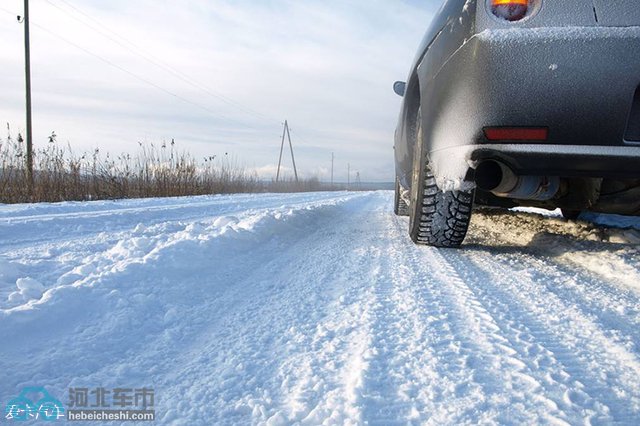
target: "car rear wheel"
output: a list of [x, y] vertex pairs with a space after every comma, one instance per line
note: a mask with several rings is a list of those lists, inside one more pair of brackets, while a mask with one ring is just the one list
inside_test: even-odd
[[455, 247], [460, 246], [466, 235], [471, 216], [473, 201], [473, 190], [469, 191], [456, 190], [450, 191], [443, 191], [438, 186], [429, 164], [427, 156], [424, 148], [422, 126], [419, 110], [417, 119], [410, 208], [410, 237], [416, 244], [440, 247]]
[[408, 205], [401, 196], [401, 189], [397, 176], [396, 179], [395, 186], [394, 209], [394, 213], [399, 216], [409, 216], [409, 207]]

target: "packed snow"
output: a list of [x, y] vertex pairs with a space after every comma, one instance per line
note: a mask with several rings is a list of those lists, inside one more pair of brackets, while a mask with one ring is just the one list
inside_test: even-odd
[[413, 246], [407, 234], [408, 219], [392, 215], [392, 192], [273, 194], [0, 206], [0, 399], [3, 407], [26, 386], [41, 386], [66, 404], [70, 388], [154, 388], [156, 423], [181, 425], [208, 424], [326, 425], [359, 424], [640, 424], [640, 228], [638, 220], [584, 214], [580, 221], [566, 221], [556, 213], [476, 211], [465, 245], [459, 250]]

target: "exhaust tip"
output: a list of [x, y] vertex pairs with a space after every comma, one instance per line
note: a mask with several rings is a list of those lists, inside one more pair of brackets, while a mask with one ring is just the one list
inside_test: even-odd
[[492, 160], [480, 162], [477, 167], [475, 173], [475, 180], [477, 187], [482, 190], [491, 192], [497, 188], [503, 180], [504, 176], [502, 166], [497, 162]]

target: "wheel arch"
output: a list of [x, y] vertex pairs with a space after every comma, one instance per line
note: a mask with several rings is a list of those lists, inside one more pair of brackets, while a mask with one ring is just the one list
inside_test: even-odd
[[403, 123], [401, 144], [404, 152], [395, 152], [399, 158], [395, 161], [401, 165], [397, 176], [401, 185], [406, 189], [410, 189], [411, 185], [411, 177], [412, 171], [414, 146], [416, 138], [418, 113], [421, 105], [421, 89], [417, 69], [414, 69], [407, 82], [406, 90], [404, 100], [403, 116], [401, 122]]

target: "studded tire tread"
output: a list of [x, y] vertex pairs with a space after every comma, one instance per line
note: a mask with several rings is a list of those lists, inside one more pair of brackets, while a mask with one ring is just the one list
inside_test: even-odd
[[409, 216], [409, 206], [404, 200], [401, 196], [400, 191], [400, 185], [396, 177], [395, 187], [394, 204], [394, 213], [398, 216]]
[[473, 198], [472, 192], [464, 191], [442, 191], [438, 188], [435, 179], [426, 165], [424, 188], [421, 206], [421, 214], [417, 224], [414, 228], [411, 236], [414, 242], [418, 244], [440, 247], [456, 247], [461, 245], [466, 235], [471, 217]]

